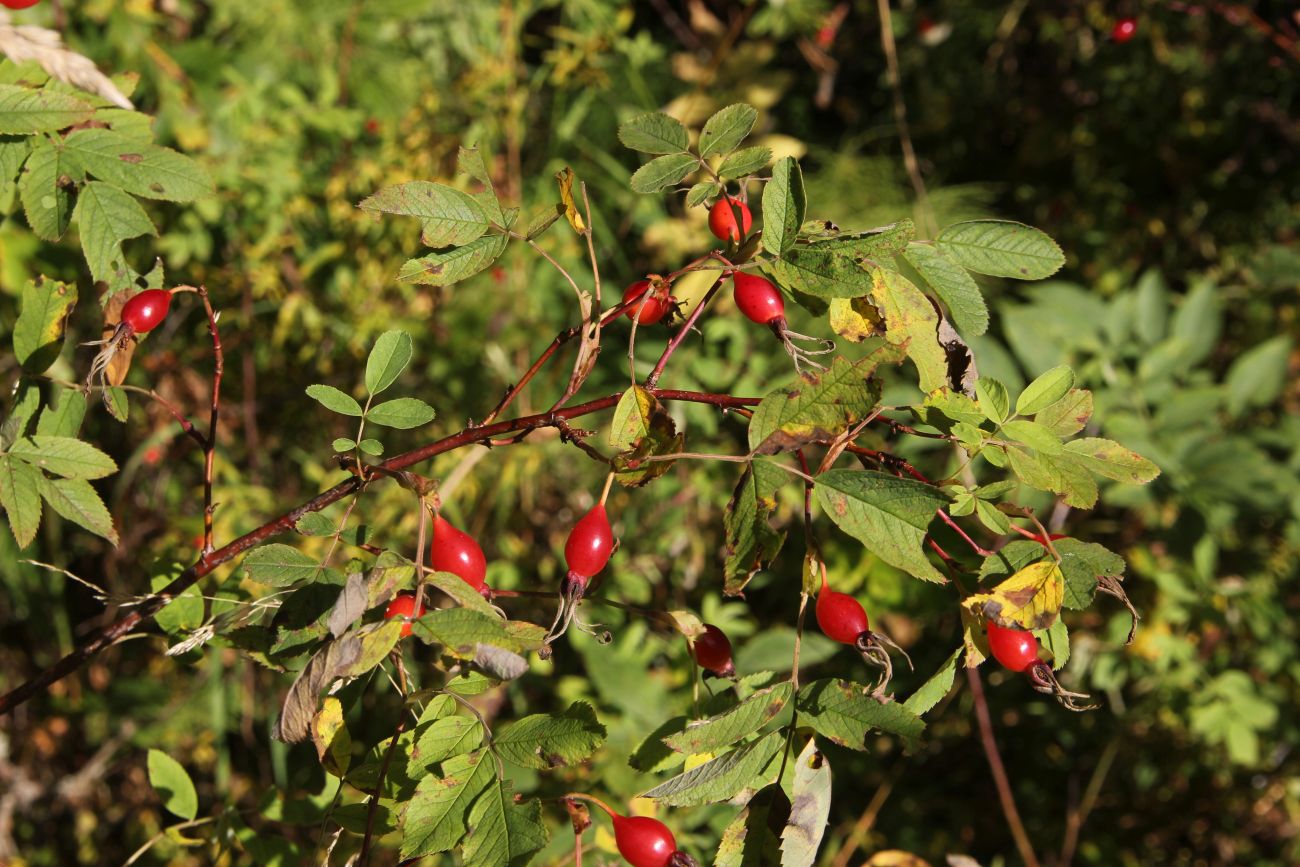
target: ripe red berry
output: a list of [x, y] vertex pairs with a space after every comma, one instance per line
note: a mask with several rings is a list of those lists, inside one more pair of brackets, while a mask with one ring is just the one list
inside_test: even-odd
[[161, 289], [151, 289], [140, 292], [126, 301], [121, 312], [121, 322], [127, 325], [137, 334], [149, 332], [159, 325], [167, 315], [171, 301], [171, 293]]
[[667, 867], [677, 849], [674, 836], [665, 824], [649, 817], [637, 816], [627, 817], [612, 813], [616, 844], [621, 855], [633, 867]]
[[1130, 17], [1124, 17], [1117, 20], [1114, 25], [1111, 32], [1111, 37], [1114, 42], [1122, 44], [1127, 42], [1134, 38], [1137, 32], [1138, 26], [1138, 22], [1136, 18]]
[[705, 669], [721, 677], [729, 677], [735, 674], [735, 670], [731, 643], [724, 632], [713, 624], [705, 624], [703, 633], [693, 640], [692, 651], [696, 662]]
[[429, 568], [455, 574], [476, 590], [483, 592], [485, 584], [486, 561], [482, 549], [473, 537], [455, 527], [439, 515], [434, 520], [431, 548], [429, 554]]
[[565, 545], [565, 557], [570, 572], [584, 578], [591, 578], [602, 570], [612, 554], [614, 539], [604, 504], [600, 503], [591, 509], [572, 529]]
[[[427, 607], [422, 604], [417, 614], [415, 610], [415, 595], [411, 593], [402, 593], [393, 598], [387, 607], [384, 615], [385, 619], [392, 619], [396, 617], [401, 617], [411, 619], [416, 619], [425, 613]], [[411, 623], [407, 622], [402, 627], [400, 635], [404, 637], [410, 635], [412, 631]]]
[[986, 631], [991, 652], [995, 659], [1006, 668], [1014, 672], [1024, 672], [1038, 662], [1038, 643], [1033, 634], [1027, 631], [1000, 626], [989, 620], [986, 624]]
[[[709, 217], [709, 226], [712, 233], [723, 241], [738, 241], [752, 226], [752, 215], [746, 204], [737, 198], [729, 196], [723, 196], [711, 207]], [[737, 226], [735, 210], [740, 212], [740, 226]]]
[[41, 0], [0, 0], [0, 4], [10, 9], [26, 9], [35, 5]]
[[860, 636], [869, 631], [869, 621], [863, 606], [852, 596], [834, 591], [824, 583], [818, 595], [816, 605], [816, 616], [819, 627], [827, 636], [842, 644], [856, 645]]
[[762, 277], [738, 271], [733, 274], [734, 296], [737, 305], [746, 317], [759, 324], [769, 324], [784, 317], [785, 306], [783, 298], [774, 284]]
[[[634, 304], [626, 310], [625, 314], [628, 318], [637, 320], [640, 325], [651, 325], [660, 322], [671, 310], [671, 303], [664, 293], [656, 291], [638, 305]], [[652, 283], [648, 280], [640, 280], [628, 286], [623, 295], [623, 300], [625, 304], [643, 296]]]

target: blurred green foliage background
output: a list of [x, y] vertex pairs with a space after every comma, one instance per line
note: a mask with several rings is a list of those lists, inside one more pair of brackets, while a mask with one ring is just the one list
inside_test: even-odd
[[[1287, 864], [1300, 862], [1297, 700], [1300, 519], [1299, 137], [1296, 23], [1282, 2], [1257, 4], [901, 2], [891, 15], [912, 135], [929, 195], [919, 206], [903, 166], [875, 3], [810, 0], [551, 0], [411, 3], [406, 0], [90, 0], [20, 13], [47, 25], [60, 18], [69, 42], [109, 72], [138, 72], [137, 104], [158, 116], [159, 139], [201, 160], [216, 177], [219, 196], [192, 206], [152, 206], [162, 240], [127, 244], [138, 268], [160, 255], [175, 282], [206, 283], [224, 314], [227, 413], [217, 467], [218, 541], [246, 531], [339, 478], [328, 443], [348, 432], [302, 395], [308, 383], [356, 384], [374, 336], [397, 326], [416, 337], [417, 363], [402, 385], [439, 409], [433, 430], [391, 436], [390, 453], [482, 417], [556, 331], [575, 322], [571, 290], [534, 254], [514, 247], [496, 268], [447, 290], [398, 284], [397, 268], [419, 248], [414, 224], [375, 220], [354, 205], [384, 184], [453, 175], [457, 145], [477, 145], [493, 155], [499, 191], [529, 212], [554, 200], [554, 172], [568, 164], [589, 185], [603, 273], [613, 286], [676, 267], [709, 247], [703, 211], [628, 190], [636, 157], [616, 144], [619, 120], [661, 107], [689, 124], [736, 100], [760, 107], [760, 143], [802, 158], [812, 214], [860, 229], [912, 215], [921, 227], [989, 214], [1038, 225], [1062, 243], [1070, 263], [1051, 284], [983, 283], [995, 313], [991, 333], [974, 344], [981, 369], [1013, 387], [1054, 364], [1070, 363], [1097, 396], [1099, 429], [1157, 461], [1164, 475], [1148, 488], [1108, 488], [1097, 511], [1079, 516], [1041, 502], [1054, 527], [1106, 544], [1130, 560], [1127, 588], [1144, 616], [1135, 646], [1123, 648], [1128, 616], [1115, 604], [1075, 616], [1071, 684], [1105, 697], [1101, 712], [1070, 716], [998, 672], [986, 676], [995, 725], [1028, 831], [1044, 861], [1095, 864]], [[183, 761], [200, 785], [201, 814], [232, 804], [249, 824], [314, 843], [323, 778], [268, 735], [287, 680], [219, 647], [166, 659], [167, 636], [157, 628], [115, 649], [0, 724], [0, 860], [32, 865], [119, 864], [167, 823], [145, 778], [144, 749], [157, 745]], [[23, 555], [0, 529], [0, 689], [9, 689], [72, 648], [105, 611], [85, 588], [24, 560], [49, 562], [103, 586], [117, 603], [145, 593], [170, 561], [191, 562], [201, 524], [201, 458], [161, 410], [141, 403], [124, 427], [96, 414], [89, 431], [124, 467], [104, 496], [120, 523], [119, 549], [53, 521]], [[823, 864], [861, 864], [879, 850], [904, 849], [935, 862], [956, 851], [990, 864], [1016, 862], [962, 684], [912, 755], [887, 742], [874, 754], [831, 752], [836, 787]], [[653, 486], [611, 499], [623, 545], [608, 595], [653, 607], [692, 607], [738, 640], [741, 671], [784, 664], [797, 600], [799, 551], [751, 583], [744, 602], [721, 598], [721, 522], [735, 467], [684, 461]], [[459, 450], [433, 462], [450, 518], [484, 542], [494, 587], [553, 587], [565, 532], [599, 489], [601, 470], [541, 434], [519, 448]], [[529, 675], [511, 688], [498, 711], [560, 709], [579, 697], [596, 702], [611, 738], [590, 769], [520, 786], [582, 787], [622, 799], [647, 787], [626, 760], [644, 732], [690, 700], [683, 645], [610, 608], [592, 612], [616, 634], [609, 648], [579, 636], [557, 653], [552, 676]], [[961, 642], [948, 596], [860, 558], [860, 548], [832, 532], [827, 553], [843, 588], [857, 594], [911, 653], [919, 674], [899, 677], [910, 690]], [[663, 385], [761, 395], [786, 375], [786, 357], [736, 317], [713, 316], [679, 354]], [[200, 309], [183, 304], [138, 356], [136, 376], [186, 408], [205, 402], [211, 359]], [[85, 284], [74, 239], [53, 247], [29, 234], [10, 189], [0, 191], [0, 322], [11, 325], [22, 285], [34, 271]], [[415, 515], [396, 490], [369, 499], [367, 517], [386, 544], [414, 546]], [[691, 440], [743, 451], [744, 427], [703, 406], [677, 410]], [[703, 855], [734, 811], [724, 807], [678, 812], [679, 844]], [[389, 734], [394, 710], [383, 697], [348, 726], [372, 744]], [[564, 389], [565, 363], [527, 388], [516, 410], [542, 410]], [[819, 677], [852, 670], [858, 661], [812, 638], [804, 651]], [[610, 351], [586, 388], [594, 396], [623, 388], [627, 360]], [[208, 864], [207, 850], [166, 839], [144, 861]], [[564, 264], [583, 269], [586, 252], [569, 232], [544, 240]], [[1108, 38], [1116, 14], [1138, 15], [1138, 37], [1122, 45]], [[80, 341], [97, 336], [97, 313], [85, 303], [71, 326]], [[206, 597], [236, 594], [230, 566], [201, 586]], [[56, 371], [75, 380], [88, 358], [69, 350]], [[945, 466], [947, 454], [911, 449], [918, 466]], [[538, 863], [566, 855], [562, 834]], [[511, 600], [512, 616], [548, 616]], [[794, 501], [781, 523], [798, 526]]]

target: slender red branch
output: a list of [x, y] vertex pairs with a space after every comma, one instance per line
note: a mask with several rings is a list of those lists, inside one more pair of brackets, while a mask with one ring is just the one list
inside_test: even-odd
[[1039, 864], [1016, 806], [1007, 774], [995, 741], [989, 710], [978, 670], [967, 667], [966, 671], [973, 695], [977, 719], [981, 734], [981, 741], [998, 793], [1003, 812], [1020, 854], [1027, 867], [1038, 867]]
[[726, 274], [720, 274], [677, 332], [667, 346], [652, 371], [646, 379], [645, 385], [646, 389], [654, 389], [668, 361], [690, 331], [702, 313], [704, 309], [720, 289]]
[[[363, 484], [353, 476], [218, 549], [207, 553], [159, 592], [144, 599], [127, 614], [96, 632], [83, 644], [54, 664], [0, 698], [0, 715], [7, 713], [79, 668], [95, 655], [118, 641], [199, 580], [246, 551], [282, 533], [290, 531], [302, 515], [320, 511], [356, 491]], [[444, 453], [508, 433], [534, 429], [554, 424], [555, 419], [572, 419], [614, 407], [622, 395], [618, 393], [550, 413], [539, 413], [493, 424], [472, 427], [390, 459], [377, 466], [384, 471], [400, 470]], [[661, 400], [694, 402], [725, 408], [757, 405], [760, 399], [690, 391], [654, 390], [653, 394]]]
[[205, 456], [204, 471], [204, 535], [203, 553], [206, 557], [214, 550], [213, 537], [213, 475], [217, 432], [220, 413], [220, 391], [224, 370], [224, 356], [218, 326], [218, 315], [211, 303], [206, 287], [200, 284], [198, 291], [208, 317], [208, 326], [212, 341], [214, 356], [214, 366], [209, 424], [204, 447]]

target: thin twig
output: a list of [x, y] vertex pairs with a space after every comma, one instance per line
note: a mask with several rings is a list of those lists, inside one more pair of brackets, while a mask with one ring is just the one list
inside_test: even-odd
[[977, 719], [981, 735], [981, 741], [998, 793], [1001, 807], [1020, 854], [1027, 867], [1038, 867], [1039, 864], [1016, 806], [1007, 774], [995, 741], [989, 710], [978, 670], [967, 667], [966, 671], [973, 695]]
[[670, 358], [691, 330], [707, 305], [722, 287], [726, 274], [719, 276], [701, 299], [665, 349], [657, 363], [645, 382], [645, 388], [654, 389]]
[[889, 0], [876, 0], [881, 29], [881, 44], [887, 63], [888, 78], [893, 96], [893, 107], [906, 169], [917, 199], [917, 204], [922, 220], [928, 225], [931, 236], [937, 231], [929, 204], [927, 192], [910, 135], [905, 99], [903, 95]]
[[206, 559], [213, 551], [213, 473], [218, 424], [220, 415], [220, 391], [224, 370], [224, 356], [218, 326], [219, 315], [212, 306], [206, 286], [200, 284], [198, 291], [208, 317], [208, 325], [214, 351], [214, 366], [209, 426], [205, 439], [204, 486], [204, 543], [202, 555]]

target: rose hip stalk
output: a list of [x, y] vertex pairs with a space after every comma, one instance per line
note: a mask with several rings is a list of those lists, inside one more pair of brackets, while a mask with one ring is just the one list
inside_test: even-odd
[[1095, 709], [1099, 705], [1079, 703], [1090, 699], [1088, 695], [1065, 690], [1054, 675], [1051, 665], [1039, 658], [1039, 646], [1037, 638], [1029, 631], [1005, 627], [988, 620], [986, 624], [986, 633], [991, 654], [1004, 668], [1017, 673], [1025, 673], [1035, 690], [1053, 696], [1063, 707], [1077, 712]]
[[104, 388], [103, 395], [105, 402], [109, 401], [107, 374], [108, 367], [118, 352], [127, 347], [140, 334], [146, 333], [157, 327], [167, 315], [171, 301], [171, 292], [163, 289], [150, 289], [139, 292], [126, 301], [121, 310], [120, 321], [109, 338], [87, 344], [103, 346], [92, 363], [86, 382], [87, 391], [97, 382]]
[[[753, 322], [769, 327], [781, 342], [793, 361], [797, 372], [802, 374], [805, 365], [822, 371], [824, 367], [812, 358], [835, 351], [835, 342], [796, 333], [789, 330], [784, 314], [785, 310], [784, 300], [776, 286], [765, 278], [736, 270], [732, 275], [735, 301], [742, 313]], [[811, 349], [796, 345], [795, 339], [811, 342], [819, 348]]]
[[833, 640], [856, 648], [867, 663], [880, 668], [882, 673], [872, 691], [873, 695], [882, 696], [892, 676], [892, 665], [887, 648], [898, 650], [911, 666], [910, 658], [890, 639], [882, 633], [870, 631], [868, 616], [861, 604], [854, 597], [830, 589], [824, 571], [821, 589], [817, 596], [815, 612], [818, 624], [822, 631]]

